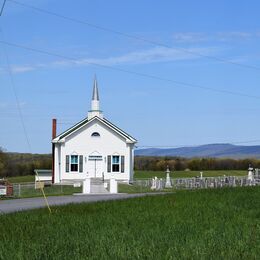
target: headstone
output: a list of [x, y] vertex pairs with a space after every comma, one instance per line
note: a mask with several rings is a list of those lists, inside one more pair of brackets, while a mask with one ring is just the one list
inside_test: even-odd
[[152, 179], [152, 183], [151, 190], [155, 190], [157, 185], [157, 177], [155, 176], [156, 177]]
[[251, 183], [254, 179], [253, 168], [252, 169], [251, 165], [249, 165], [248, 172], [248, 179]]
[[170, 171], [168, 166], [167, 165], [166, 176], [166, 181], [165, 188], [172, 188], [172, 186], [170, 178]]
[[157, 190], [162, 190], [163, 188], [162, 182], [163, 182], [162, 178], [160, 178], [158, 182]]

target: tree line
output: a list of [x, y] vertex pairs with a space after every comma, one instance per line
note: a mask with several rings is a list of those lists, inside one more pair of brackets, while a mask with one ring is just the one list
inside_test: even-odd
[[34, 175], [34, 169], [51, 169], [52, 165], [52, 158], [50, 154], [41, 154], [19, 153], [8, 153], [4, 152], [0, 147], [0, 178], [6, 177], [21, 176], [30, 175]]
[[[135, 170], [158, 171], [165, 171], [168, 165], [171, 170], [179, 171], [177, 170], [194, 170], [198, 171], [203, 170], [247, 170], [250, 163], [254, 168], [260, 168], [260, 159], [235, 159], [203, 158], [194, 158], [190, 159], [177, 157], [170, 157], [136, 156], [135, 159], [134, 166]], [[6, 153], [0, 147], [0, 178], [5, 177], [21, 176], [30, 175], [34, 175], [34, 169], [51, 169], [52, 165], [52, 158], [51, 154], [40, 154], [18, 153]]]
[[171, 170], [192, 170], [196, 171], [205, 170], [247, 170], [250, 164], [256, 168], [260, 168], [260, 159], [235, 159], [223, 158], [225, 159], [219, 158], [191, 158], [191, 159], [175, 157], [163, 157], [141, 156], [135, 156], [135, 170], [142, 170], [161, 171], [165, 171], [168, 165]]

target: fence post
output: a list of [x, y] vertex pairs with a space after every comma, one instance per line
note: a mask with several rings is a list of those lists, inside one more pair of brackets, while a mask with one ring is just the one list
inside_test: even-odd
[[21, 197], [21, 184], [18, 184], [18, 197]]

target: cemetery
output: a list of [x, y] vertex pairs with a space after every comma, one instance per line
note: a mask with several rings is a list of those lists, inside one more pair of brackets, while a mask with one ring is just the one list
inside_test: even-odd
[[[171, 171], [168, 166], [164, 173], [154, 172], [155, 177], [145, 178], [136, 178], [130, 183], [120, 182], [112, 178], [109, 180], [96, 179], [88, 178], [83, 181], [72, 182], [68, 182], [60, 184], [52, 184], [50, 180], [51, 171], [39, 171], [35, 176], [35, 182], [18, 182], [14, 181], [11, 183], [7, 181], [1, 181], [6, 184], [0, 186], [1, 193], [0, 198], [13, 198], [36, 197], [42, 196], [41, 188], [44, 188], [45, 193], [47, 196], [81, 194], [111, 194], [122, 193], [165, 192], [174, 192], [178, 190], [212, 189], [216, 189], [230, 187], [234, 188], [235, 187], [256, 186], [260, 185], [260, 169], [254, 169], [250, 166], [247, 172], [245, 170], [243, 176], [241, 173], [234, 176], [237, 172], [222, 171], [220, 176], [214, 176], [215, 172], [198, 172], [196, 177], [185, 177], [180, 178], [179, 172]], [[9, 193], [5, 193], [8, 189]]]

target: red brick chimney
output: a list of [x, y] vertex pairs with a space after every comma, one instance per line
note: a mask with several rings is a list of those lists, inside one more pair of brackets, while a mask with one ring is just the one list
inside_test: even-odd
[[57, 130], [57, 119], [52, 119], [52, 138], [53, 140], [56, 136]]
[[[52, 142], [52, 183], [54, 183], [54, 179], [55, 169], [54, 171], [55, 163], [55, 155], [54, 157], [55, 150], [55, 146]], [[52, 140], [56, 137], [57, 131], [57, 119], [52, 119]]]

